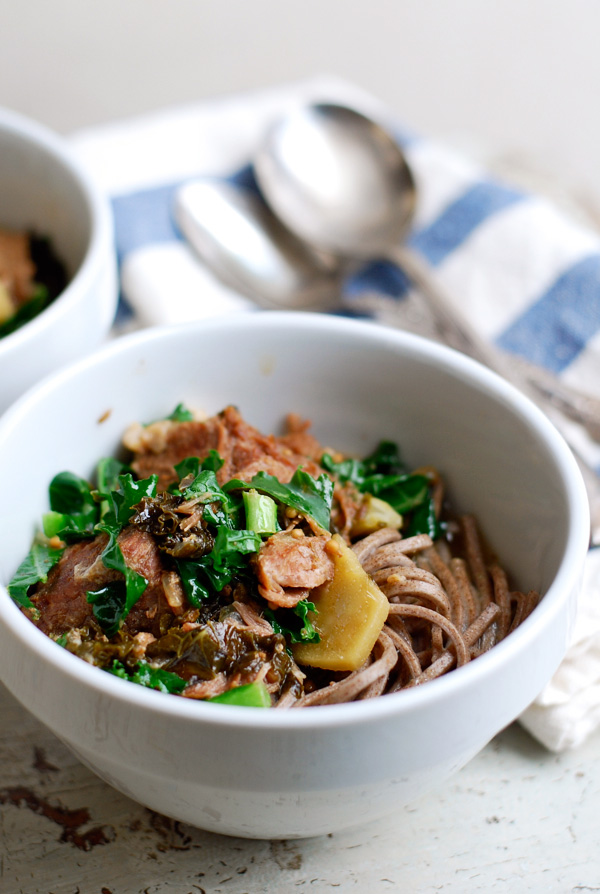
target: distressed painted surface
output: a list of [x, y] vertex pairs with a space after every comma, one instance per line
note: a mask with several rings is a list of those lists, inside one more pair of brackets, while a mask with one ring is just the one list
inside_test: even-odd
[[344, 891], [378, 893], [399, 891], [414, 892], [561, 892], [600, 891], [600, 735], [577, 752], [559, 756], [549, 754], [516, 725], [503, 732], [442, 791], [402, 810], [395, 817], [361, 830], [298, 842], [258, 842], [220, 837], [170, 820], [135, 804], [96, 778], [50, 733], [38, 723], [0, 686], [0, 893], [5, 894], [241, 894]]

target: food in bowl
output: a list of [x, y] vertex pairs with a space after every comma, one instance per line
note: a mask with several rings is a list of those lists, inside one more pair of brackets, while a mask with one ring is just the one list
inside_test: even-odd
[[62, 292], [66, 285], [67, 279], [65, 267], [56, 254], [50, 240], [25, 231], [16, 231], [0, 228], [0, 338], [12, 333], [39, 314]]
[[[0, 491], [6, 511], [0, 513], [0, 679], [14, 696], [105, 781], [155, 811], [215, 832], [259, 838], [312, 836], [361, 825], [394, 812], [428, 792], [447, 792], [447, 780], [529, 705], [553, 674], [565, 652], [589, 541], [589, 510], [580, 473], [568, 447], [537, 408], [490, 371], [440, 345], [370, 323], [324, 315], [270, 312], [240, 315], [167, 329], [150, 329], [113, 340], [99, 352], [44, 381], [0, 418]], [[289, 409], [308, 419], [322, 443], [353, 457], [369, 456], [381, 436], [397, 442], [410, 469], [423, 464], [443, 470], [446, 492], [458, 512], [474, 512], [489, 542], [521, 588], [544, 593], [537, 607], [510, 635], [480, 657], [428, 683], [379, 697], [300, 710], [250, 709], [165, 694], [102, 671], [60, 647], [30, 622], [6, 591], [47, 507], [47, 485], [62, 467], [92, 480], [99, 456], [118, 456], [124, 432], [134, 418], [145, 422], [162, 417], [180, 401], [214, 414], [234, 402], [260, 431], [277, 431]]]
[[[20, 268], [18, 292], [10, 281], [14, 275], [0, 262], [0, 415], [28, 389], [50, 373], [81, 357], [85, 357], [105, 340], [114, 320], [118, 298], [117, 269], [112, 215], [108, 197], [100, 191], [93, 177], [77, 159], [69, 142], [35, 122], [10, 110], [0, 108], [0, 229], [17, 240], [18, 263]], [[32, 281], [48, 290], [46, 295]], [[31, 271], [31, 259], [38, 270]]]
[[482, 539], [473, 516], [456, 516], [446, 502], [441, 474], [429, 467], [408, 471], [394, 442], [383, 441], [361, 461], [322, 446], [301, 418], [290, 414], [283, 436], [264, 435], [230, 406], [213, 417], [198, 419], [180, 403], [168, 418], [147, 425], [133, 424], [125, 434], [126, 460], [100, 459], [94, 486], [71, 472], [58, 473], [49, 484], [50, 510], [43, 518], [43, 529], [7, 589], [38, 628], [78, 657], [126, 680], [183, 697], [249, 706], [286, 708], [326, 705], [380, 696], [420, 685], [468, 663], [511, 633], [534, 610], [539, 594], [516, 591]]

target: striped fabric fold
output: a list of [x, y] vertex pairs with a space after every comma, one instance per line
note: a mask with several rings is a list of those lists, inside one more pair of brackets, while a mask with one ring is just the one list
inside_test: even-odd
[[451, 204], [427, 227], [411, 236], [407, 242], [416, 250], [433, 266], [437, 266], [454, 251], [459, 250], [470, 236], [484, 221], [514, 204], [525, 199], [523, 193], [492, 180], [477, 182]]
[[561, 274], [546, 292], [537, 299], [498, 339], [499, 346], [509, 351], [520, 354], [529, 360], [556, 373], [561, 373], [574, 361], [600, 329], [600, 254], [594, 254], [579, 261]]

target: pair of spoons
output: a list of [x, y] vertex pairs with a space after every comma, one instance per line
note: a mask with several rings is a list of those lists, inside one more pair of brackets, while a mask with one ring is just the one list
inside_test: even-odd
[[270, 127], [252, 165], [260, 193], [224, 181], [204, 179], [185, 184], [176, 195], [175, 215], [179, 228], [202, 259], [219, 278], [262, 307], [299, 310], [326, 310], [340, 305], [343, 277], [361, 262], [383, 257], [400, 266], [426, 300], [441, 340], [495, 370], [527, 394], [558, 423], [557, 411], [584, 426], [593, 437], [600, 440], [600, 402], [563, 384], [550, 373], [508, 356], [480, 337], [467, 320], [461, 317], [427, 272], [420, 258], [403, 243], [411, 224], [416, 202], [416, 185], [399, 143], [385, 127], [353, 108], [333, 103], [316, 103], [297, 107]]

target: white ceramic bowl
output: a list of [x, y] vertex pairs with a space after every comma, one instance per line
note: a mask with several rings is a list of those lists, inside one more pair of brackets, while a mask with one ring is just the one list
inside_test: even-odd
[[522, 588], [536, 587], [544, 593], [542, 603], [510, 637], [470, 664], [420, 688], [353, 704], [285, 711], [250, 709], [196, 702], [148, 690], [111, 676], [71, 655], [43, 635], [24, 617], [3, 590], [0, 594], [0, 677], [21, 702], [53, 731], [96, 773], [126, 794], [152, 808], [205, 829], [242, 836], [286, 838], [315, 835], [361, 824], [390, 812], [443, 783], [532, 701], [560, 663], [569, 635], [589, 532], [588, 506], [580, 474], [568, 448], [544, 416], [508, 384], [470, 360], [434, 343], [372, 324], [316, 315], [267, 312], [165, 330], [151, 330], [114, 342], [93, 357], [57, 374], [19, 401], [0, 422], [1, 582], [6, 583], [27, 551], [53, 475], [62, 468], [91, 476], [97, 458], [114, 452], [128, 423], [160, 418], [180, 401], [212, 413], [233, 402], [250, 422], [265, 430], [276, 430], [288, 410], [311, 418], [321, 442], [364, 455], [383, 437], [398, 440], [409, 464], [432, 463], [442, 470], [456, 504], [477, 514], [489, 539]]
[[0, 109], [0, 226], [15, 230], [32, 230], [41, 236], [48, 236], [56, 253], [67, 268], [68, 284], [62, 293], [39, 315], [12, 334], [0, 339], [0, 414], [17, 397], [47, 374], [95, 349], [104, 339], [113, 321], [117, 302], [117, 284], [112, 219], [107, 200], [98, 191], [88, 175], [72, 156], [66, 141], [40, 125], [9, 110]]

